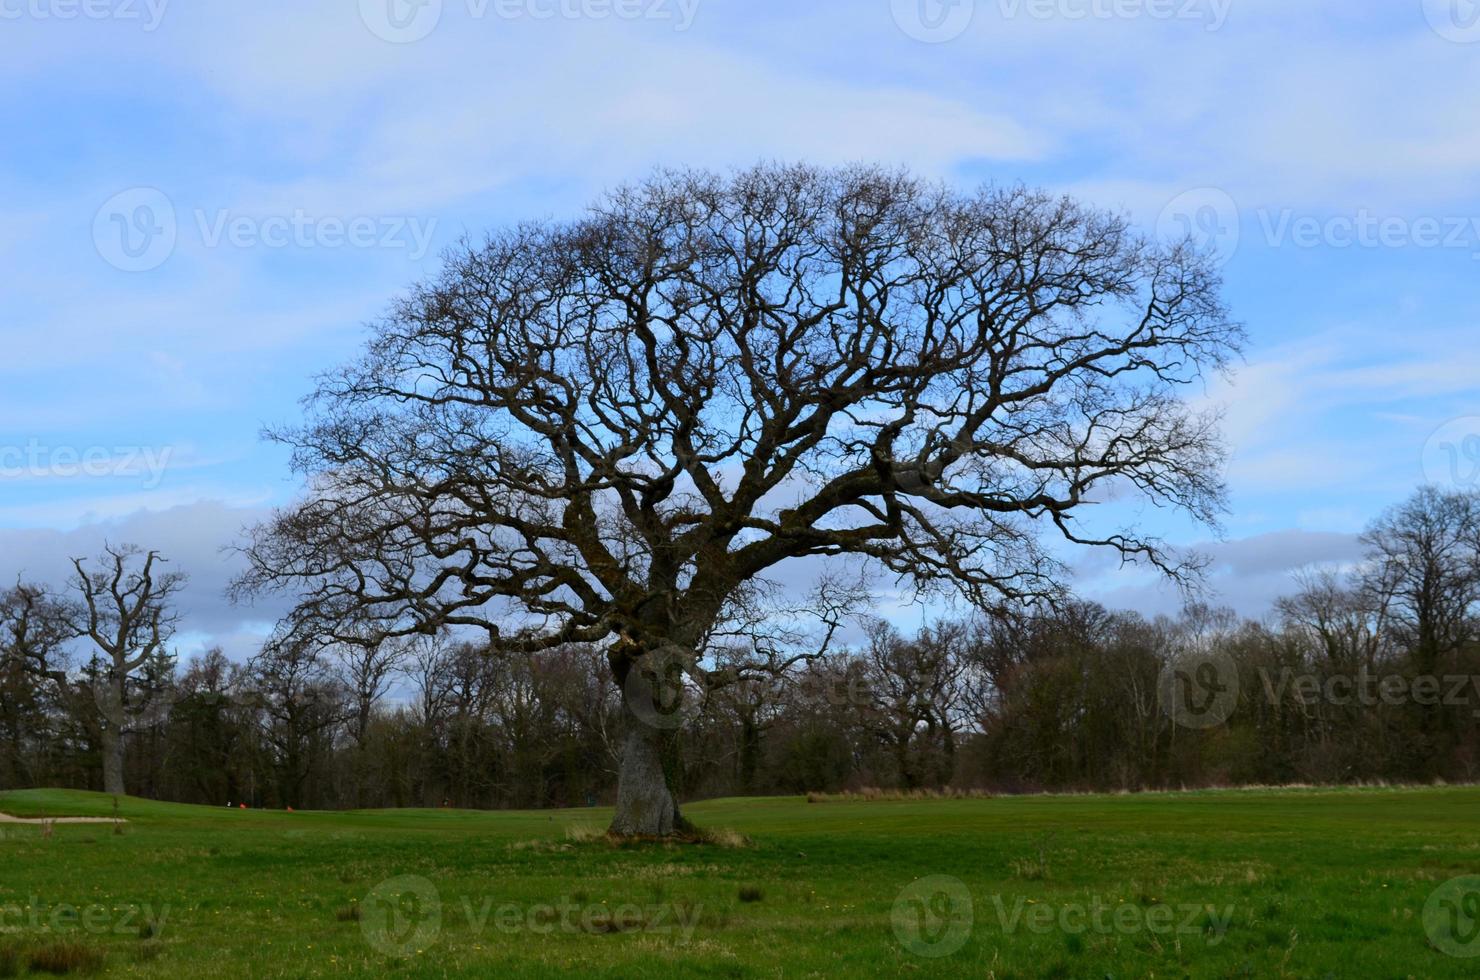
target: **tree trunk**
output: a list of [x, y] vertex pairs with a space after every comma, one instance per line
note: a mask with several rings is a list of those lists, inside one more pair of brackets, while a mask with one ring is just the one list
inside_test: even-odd
[[741, 719], [740, 774], [741, 787], [746, 795], [754, 794], [761, 753], [761, 732], [753, 714], [743, 713]]
[[103, 759], [104, 792], [111, 795], [125, 795], [124, 769], [125, 749], [123, 734], [127, 719], [126, 694], [125, 686], [126, 669], [116, 667], [107, 678], [100, 697], [95, 694], [101, 717], [101, 744]]
[[124, 742], [120, 731], [110, 723], [105, 723], [102, 728], [101, 739], [104, 792], [111, 795], [125, 795], [124, 771]]
[[663, 759], [668, 733], [653, 726], [636, 715], [623, 700], [624, 733], [622, 738], [617, 805], [610, 833], [621, 836], [663, 837], [672, 835], [686, 827], [668, 784]]
[[642, 650], [634, 645], [621, 645], [608, 651], [608, 662], [621, 697], [622, 725], [617, 806], [609, 832], [615, 836], [642, 837], [669, 837], [689, 831], [691, 826], [683, 819], [668, 780], [669, 764], [674, 759], [675, 737], [683, 725], [683, 682], [678, 659], [660, 657], [644, 662]]

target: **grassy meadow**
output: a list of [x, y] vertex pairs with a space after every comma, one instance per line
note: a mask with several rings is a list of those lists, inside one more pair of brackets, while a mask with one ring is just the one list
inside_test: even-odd
[[[0, 824], [0, 975], [336, 977], [646, 977], [1463, 977], [1480, 969], [1480, 882], [1450, 882], [1480, 872], [1480, 788], [1286, 790], [942, 800], [734, 799], [692, 804], [687, 815], [714, 834], [710, 843], [613, 845], [599, 833], [609, 815], [598, 809], [545, 812], [402, 811], [285, 813], [182, 806], [125, 798], [116, 807], [125, 824]], [[97, 794], [41, 790], [0, 793], [0, 812], [22, 817], [113, 816], [114, 800]]]

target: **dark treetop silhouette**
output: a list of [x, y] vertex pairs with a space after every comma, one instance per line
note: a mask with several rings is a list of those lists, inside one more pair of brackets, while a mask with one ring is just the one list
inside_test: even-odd
[[[494, 652], [508, 656], [574, 642], [602, 644], [616, 681], [628, 691], [614, 833], [664, 836], [685, 828], [663, 770], [673, 731], [640, 678], [677, 667], [701, 685], [731, 682], [750, 668], [708, 658], [716, 639], [760, 622], [766, 570], [804, 556], [857, 556], [926, 590], [949, 589], [979, 603], [1056, 595], [1060, 568], [1038, 544], [1040, 529], [1184, 576], [1195, 569], [1134, 527], [1091, 532], [1075, 513], [1111, 485], [1213, 522], [1223, 503], [1216, 421], [1181, 404], [1181, 386], [1227, 364], [1242, 338], [1218, 297], [1220, 281], [1208, 259], [1184, 244], [1158, 245], [1133, 234], [1122, 218], [1018, 187], [965, 194], [882, 169], [761, 166], [731, 175], [668, 171], [607, 196], [580, 221], [524, 225], [451, 252], [442, 273], [395, 304], [359, 360], [320, 381], [306, 426], [277, 433], [310, 483], [305, 500], [253, 530], [238, 591], [296, 590], [300, 603], [281, 628], [285, 636], [368, 643], [450, 627], [486, 628]], [[777, 668], [775, 648], [761, 640], [753, 668]], [[846, 593], [826, 589], [830, 611], [846, 605]]]

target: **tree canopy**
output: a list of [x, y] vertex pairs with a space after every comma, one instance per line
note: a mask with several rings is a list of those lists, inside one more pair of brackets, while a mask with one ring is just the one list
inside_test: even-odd
[[[964, 193], [888, 169], [761, 165], [729, 176], [669, 171], [609, 194], [577, 221], [525, 224], [453, 250], [439, 275], [411, 289], [376, 326], [363, 356], [320, 381], [306, 425], [277, 432], [310, 482], [307, 497], [254, 531], [240, 590], [291, 589], [300, 599], [283, 632], [359, 644], [457, 626], [487, 629], [496, 649], [533, 651], [573, 642], [606, 643], [617, 682], [657, 649], [697, 652], [765, 620], [766, 573], [789, 561], [819, 556], [854, 556], [927, 590], [957, 591], [978, 604], [1059, 595], [1062, 571], [1039, 539], [1044, 531], [1185, 576], [1188, 561], [1134, 528], [1097, 529], [1079, 519], [1084, 505], [1127, 490], [1212, 523], [1224, 502], [1216, 418], [1183, 402], [1184, 386], [1228, 364], [1242, 336], [1222, 304], [1212, 259], [1183, 243], [1158, 244], [1133, 232], [1122, 217], [1016, 186]], [[847, 606], [835, 587], [818, 605]]]

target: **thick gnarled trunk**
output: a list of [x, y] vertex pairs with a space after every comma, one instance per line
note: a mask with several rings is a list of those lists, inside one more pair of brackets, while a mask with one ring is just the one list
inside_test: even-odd
[[615, 816], [608, 832], [623, 837], [669, 837], [688, 829], [668, 781], [668, 764], [675, 734], [682, 723], [682, 690], [667, 683], [673, 664], [647, 657], [630, 648], [617, 648], [609, 653], [609, 662], [621, 693], [622, 717], [618, 793]]
[[627, 708], [624, 712], [625, 729], [622, 740], [616, 813], [610, 828], [612, 834], [620, 836], [661, 837], [673, 835], [685, 827], [676, 800], [668, 786], [663, 757], [667, 733], [646, 723]]

